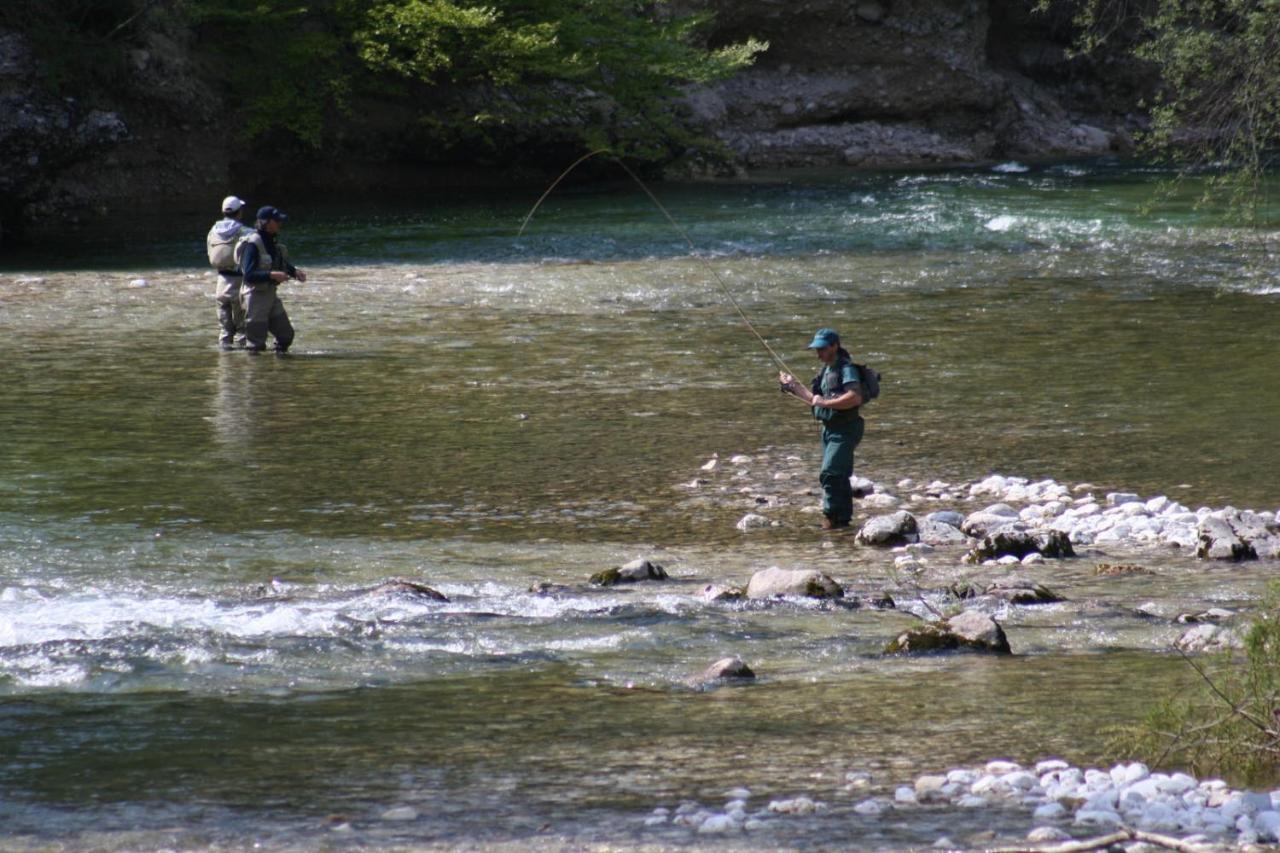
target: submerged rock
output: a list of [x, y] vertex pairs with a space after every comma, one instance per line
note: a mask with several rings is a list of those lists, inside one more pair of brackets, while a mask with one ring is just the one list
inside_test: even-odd
[[918, 540], [918, 526], [915, 517], [906, 511], [899, 511], [892, 514], [874, 517], [864, 523], [856, 536], [856, 541], [861, 544], [883, 547], [889, 547], [907, 544]]
[[546, 581], [540, 581], [530, 585], [529, 592], [536, 595], [545, 596], [566, 593], [570, 591], [570, 587], [564, 585]]
[[445, 595], [430, 587], [420, 583], [399, 579], [385, 582], [369, 590], [372, 594], [400, 596], [425, 599], [440, 602], [448, 602], [449, 600]]
[[925, 654], [952, 651], [968, 651], [1003, 655], [1012, 654], [1005, 632], [994, 619], [978, 611], [968, 610], [941, 622], [928, 624], [906, 631], [889, 644], [885, 651], [890, 654]]
[[776, 567], [772, 567], [755, 573], [750, 580], [747, 590], [747, 597], [751, 599], [767, 599], [779, 597], [802, 597], [822, 599], [842, 598], [844, 594], [843, 588], [829, 576], [817, 570], [788, 570]]
[[592, 585], [607, 586], [644, 581], [659, 581], [668, 579], [668, 575], [662, 567], [646, 559], [641, 558], [631, 561], [623, 566], [605, 570], [592, 575], [589, 581]]
[[734, 656], [720, 659], [708, 667], [701, 675], [701, 680], [707, 682], [721, 680], [753, 680], [756, 676], [753, 670], [738, 657]]
[[984, 591], [985, 595], [996, 597], [1016, 605], [1032, 605], [1054, 603], [1065, 601], [1064, 597], [1052, 591], [1041, 584], [1027, 580], [1009, 580], [995, 582]]

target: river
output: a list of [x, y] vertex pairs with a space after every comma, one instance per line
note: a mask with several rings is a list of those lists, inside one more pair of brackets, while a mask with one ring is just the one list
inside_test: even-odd
[[[866, 771], [886, 790], [919, 772], [993, 758], [1095, 760], [1106, 753], [1106, 726], [1137, 720], [1187, 669], [1168, 649], [1179, 628], [1133, 616], [1139, 603], [1164, 613], [1256, 603], [1269, 573], [1265, 562], [1224, 569], [1166, 549], [1098, 552], [1038, 572], [1074, 604], [1004, 612], [1014, 658], [884, 658], [878, 652], [913, 616], [794, 603], [767, 607], [703, 603], [697, 590], [773, 565], [823, 568], [859, 595], [901, 589], [890, 554], [822, 534], [799, 505], [816, 503], [817, 437], [803, 407], [777, 393], [774, 365], [729, 308], [703, 264], [633, 186], [569, 186], [547, 202], [521, 238], [515, 232], [537, 193], [517, 192], [344, 207], [270, 199], [292, 214], [283, 238], [311, 280], [281, 288], [299, 337], [288, 358], [220, 352], [201, 240], [208, 221], [181, 216], [0, 258], [0, 433], [0, 843], [113, 847], [697, 843], [687, 829], [643, 825], [649, 811], [747, 786], [758, 801], [805, 792], [832, 807], [772, 827], [767, 844], [927, 845], [944, 830], [1025, 833], [1025, 816], [933, 814], [878, 821], [853, 812], [845, 774]], [[774, 347], [806, 378], [814, 364], [803, 348], [816, 326], [836, 326], [855, 355], [885, 375], [858, 457], [858, 472], [892, 488], [903, 478], [969, 483], [996, 472], [1213, 506], [1278, 507], [1280, 300], [1273, 235], [1231, 229], [1220, 212], [1196, 206], [1196, 182], [1149, 211], [1163, 173], [1118, 163], [995, 170], [769, 176], [747, 183], [658, 186], [659, 194]], [[590, 574], [640, 555], [665, 564], [674, 581], [606, 591], [581, 587]], [[761, 675], [755, 685], [703, 689], [689, 678], [724, 654], [741, 654]], [[370, 590], [393, 577], [428, 583], [452, 599], [438, 604]], [[1094, 576], [1096, 561], [1137, 559], [1154, 574], [1111, 579]], [[781, 526], [743, 534], [734, 522], [758, 507]], [[975, 572], [948, 558], [928, 580], [946, 584]], [[542, 581], [570, 586], [556, 595], [529, 592]], [[381, 818], [407, 806], [412, 820]]]

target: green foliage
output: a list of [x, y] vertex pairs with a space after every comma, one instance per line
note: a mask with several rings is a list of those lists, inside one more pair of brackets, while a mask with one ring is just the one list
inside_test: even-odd
[[1152, 128], [1142, 141], [1148, 152], [1170, 158], [1188, 171], [1208, 168], [1213, 172], [1204, 200], [1229, 203], [1231, 211], [1248, 224], [1257, 224], [1263, 200], [1263, 176], [1275, 163], [1280, 141], [1280, 0], [1039, 0], [1040, 9], [1071, 4], [1080, 34], [1078, 48], [1086, 54], [1113, 40], [1125, 41], [1135, 56], [1150, 63], [1159, 71], [1164, 87], [1151, 106]]
[[312, 149], [324, 148], [333, 123], [347, 116], [354, 82], [361, 69], [351, 44], [355, 28], [361, 23], [360, 4], [346, 0], [322, 0], [304, 5], [294, 0], [187, 0], [186, 11], [201, 44], [219, 68], [242, 129], [241, 135], [249, 142], [274, 132], [289, 135]]
[[375, 3], [335, 0], [186, 0], [185, 7], [204, 44], [219, 58], [249, 139], [283, 131], [314, 148], [324, 148], [337, 125], [350, 120], [351, 99], [363, 94], [389, 98], [402, 106], [425, 101], [418, 113], [417, 137], [438, 148], [472, 146], [473, 153], [557, 136], [653, 159], [662, 159], [682, 133], [666, 104], [680, 83], [716, 80], [748, 64], [765, 45], [753, 41], [712, 51], [698, 45], [698, 36], [709, 20], [704, 16], [659, 16], [660, 8], [624, 0], [493, 0], [484, 6], [449, 0], [384, 0]]
[[1262, 611], [1245, 636], [1243, 652], [1226, 653], [1208, 668], [1188, 657], [1188, 662], [1196, 674], [1198, 686], [1165, 698], [1150, 711], [1141, 725], [1120, 731], [1112, 747], [1121, 753], [1140, 757], [1158, 766], [1184, 766], [1198, 775], [1223, 774], [1254, 784], [1269, 784], [1280, 778], [1280, 614], [1280, 583], [1272, 587]]
[[550, 124], [575, 129], [584, 144], [653, 159], [661, 158], [669, 141], [680, 137], [680, 128], [669, 113], [667, 102], [681, 84], [716, 80], [750, 64], [767, 45], [753, 40], [715, 50], [704, 49], [696, 42], [707, 16], [662, 17], [631, 0], [496, 0], [485, 6], [462, 5], [446, 0], [397, 0], [377, 4], [369, 11], [368, 24], [356, 34], [361, 56], [374, 70], [387, 71], [419, 83], [450, 83], [502, 94], [486, 100], [485, 107], [457, 117], [460, 126], [477, 130]]

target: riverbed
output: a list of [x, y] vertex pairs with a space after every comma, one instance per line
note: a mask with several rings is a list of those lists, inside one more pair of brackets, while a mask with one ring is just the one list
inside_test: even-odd
[[[832, 807], [775, 825], [764, 845], [911, 846], [988, 830], [1021, 838], [1026, 814], [860, 815], [847, 774], [869, 772], [873, 791], [889, 791], [925, 772], [1000, 759], [1110, 760], [1106, 728], [1135, 721], [1188, 671], [1172, 650], [1179, 613], [1256, 607], [1275, 563], [1215, 564], [1168, 547], [1081, 547], [1079, 557], [1019, 571], [1065, 595], [1066, 604], [1000, 610], [1015, 656], [900, 659], [879, 652], [917, 617], [899, 610], [705, 602], [706, 583], [739, 583], [766, 566], [822, 569], [864, 600], [1010, 572], [965, 564], [944, 548], [907, 584], [890, 553], [816, 528], [818, 437], [804, 407], [778, 393], [775, 367], [723, 299], [705, 264], [721, 275], [754, 323], [799, 376], [814, 370], [804, 346], [817, 326], [838, 327], [855, 356], [883, 372], [883, 397], [871, 405], [856, 470], [907, 502], [914, 483], [954, 482], [959, 497], [926, 508], [978, 509], [964, 488], [994, 472], [1081, 487], [1075, 494], [1127, 491], [1196, 506], [1278, 509], [1280, 292], [1273, 236], [1229, 228], [1221, 212], [1195, 208], [1195, 186], [1149, 212], [1161, 173], [1124, 164], [1092, 163], [1002, 171], [795, 175], [726, 184], [657, 188], [699, 249], [698, 259], [633, 187], [567, 187], [516, 237], [532, 198], [519, 193], [357, 209], [269, 200], [291, 213], [284, 240], [310, 280], [281, 288], [299, 337], [288, 358], [218, 351], [211, 278], [202, 264], [203, 221], [148, 224], [135, 240], [95, 234], [0, 260], [0, 426], [0, 831], [11, 843], [83, 846], [683, 845], [707, 840], [673, 825], [645, 826], [653, 808], [719, 800], [736, 785], [762, 798], [813, 795]], [[607, 590], [585, 586], [590, 574], [643, 555], [667, 567], [671, 582]], [[755, 684], [707, 688], [692, 677], [723, 655], [739, 655], [759, 673]], [[451, 600], [434, 603], [375, 590], [394, 577], [429, 584]], [[1147, 574], [1098, 576], [1102, 561], [1142, 564]], [[755, 511], [778, 525], [742, 533], [734, 524]], [[540, 581], [567, 587], [551, 595], [530, 591]]]

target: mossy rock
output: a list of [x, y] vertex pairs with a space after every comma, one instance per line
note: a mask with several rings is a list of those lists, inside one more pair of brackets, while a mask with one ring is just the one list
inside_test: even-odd
[[619, 567], [603, 570], [592, 575], [589, 579], [590, 584], [598, 586], [610, 586], [633, 583], [641, 581], [658, 581], [667, 580], [669, 576], [661, 566], [644, 559], [638, 559]]
[[887, 654], [923, 655], [950, 652], [974, 652], [986, 654], [1007, 655], [1012, 653], [1005, 632], [993, 619], [977, 611], [963, 612], [941, 622], [922, 625], [902, 633], [887, 645], [885, 650]]

